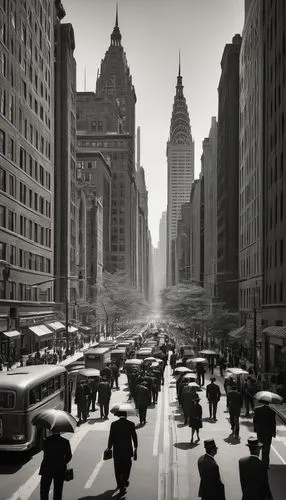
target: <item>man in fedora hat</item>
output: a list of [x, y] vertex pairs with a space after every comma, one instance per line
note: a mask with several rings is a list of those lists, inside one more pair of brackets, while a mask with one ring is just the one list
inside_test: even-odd
[[221, 392], [219, 387], [218, 384], [215, 384], [216, 379], [213, 375], [211, 378], [210, 376], [210, 382], [206, 387], [206, 396], [208, 400], [209, 406], [209, 412], [210, 416], [209, 418], [214, 420], [214, 421], [218, 420], [216, 419], [217, 405], [221, 396]]
[[250, 437], [246, 446], [249, 446], [250, 456], [239, 459], [239, 467], [240, 481], [243, 495], [241, 500], [271, 500], [273, 499], [269, 485], [268, 479], [267, 468], [259, 458], [260, 452], [263, 445], [258, 440], [256, 437]]
[[204, 441], [205, 452], [206, 451], [205, 455], [201, 456], [198, 461], [198, 466], [200, 477], [200, 483], [198, 496], [203, 500], [225, 500], [225, 492], [224, 485], [221, 480], [219, 471], [219, 467], [214, 458], [217, 452], [217, 447], [215, 442], [212, 438]]

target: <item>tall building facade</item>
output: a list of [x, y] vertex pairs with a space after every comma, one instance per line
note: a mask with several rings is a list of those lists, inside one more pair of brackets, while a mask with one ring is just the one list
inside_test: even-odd
[[183, 203], [188, 202], [190, 198], [191, 186], [194, 179], [194, 142], [192, 138], [189, 115], [185, 97], [183, 92], [183, 88], [181, 72], [179, 63], [179, 70], [177, 78], [176, 94], [175, 95], [171, 120], [169, 139], [167, 145], [167, 167], [168, 171], [167, 190], [167, 286], [175, 285], [176, 276], [175, 253], [175, 242], [177, 235], [177, 223], [181, 216], [181, 208]]
[[167, 219], [167, 213], [168, 212], [164, 211], [161, 216], [159, 224], [159, 239], [158, 243], [157, 248], [153, 248], [153, 259], [154, 287], [155, 301], [157, 309], [159, 309], [160, 299], [160, 291], [166, 287], [166, 253]]
[[138, 190], [138, 261], [138, 281], [137, 285], [138, 289], [147, 300], [149, 300], [149, 292], [148, 285], [150, 276], [149, 275], [149, 261], [148, 230], [148, 192], [146, 187], [144, 167], [137, 168], [136, 177], [136, 182]]
[[239, 83], [240, 90], [239, 127], [239, 279], [239, 306], [242, 324], [246, 324], [250, 332], [253, 330], [254, 314], [256, 317], [258, 334], [259, 334], [261, 321], [263, 242], [262, 226], [263, 228], [263, 144], [264, 140], [262, 132], [263, 128], [263, 43], [261, 25], [261, 21], [263, 2], [253, 0], [248, 9], [244, 24], [240, 54]]
[[[286, 9], [286, 4], [282, 0], [274, 3], [264, 1], [261, 21], [262, 25], [263, 65], [264, 84], [263, 95], [263, 164], [264, 168], [263, 177], [263, 208], [264, 212], [263, 225], [263, 246], [264, 250], [263, 263], [263, 272], [264, 276], [263, 291], [262, 318], [264, 326], [275, 325], [286, 325], [286, 258], [285, 254], [286, 246], [286, 204], [285, 200], [286, 186], [286, 172], [285, 168], [286, 156], [285, 121], [286, 87], [285, 59], [286, 49], [285, 21]], [[272, 365], [276, 363], [274, 357]]]
[[78, 277], [79, 254], [78, 245], [78, 214], [76, 160], [76, 63], [74, 57], [75, 42], [72, 24], [62, 24], [60, 21], [65, 12], [58, 10], [58, 18], [55, 24], [55, 49], [54, 53], [55, 61], [55, 98], [54, 105], [55, 127], [55, 147], [54, 164], [55, 168], [54, 183], [54, 200], [55, 204], [54, 217], [54, 273], [57, 278], [55, 282], [55, 298], [56, 302], [64, 304], [68, 302], [69, 306], [68, 317], [78, 320], [77, 306], [79, 282]]
[[200, 178], [195, 180], [192, 185], [190, 199], [190, 280], [200, 285], [202, 284], [204, 271], [203, 266], [204, 253], [203, 236], [203, 178], [201, 174]]
[[216, 117], [212, 117], [210, 130], [208, 138], [204, 139], [203, 144], [202, 167], [204, 178], [204, 283], [203, 281], [204, 287], [213, 298], [216, 294], [217, 262], [217, 124]]
[[[17, 0], [0, 2], [0, 211], [0, 295], [1, 330], [19, 329], [22, 333], [29, 332], [29, 327], [53, 318], [55, 311], [53, 281], [46, 282], [54, 276], [54, 86], [54, 21], [61, 9], [60, 2], [39, 1], [37, 10], [31, 0], [24, 1]], [[22, 346], [24, 350], [27, 337], [22, 336]]]
[[185, 283], [190, 281], [190, 202], [183, 204], [181, 208], [181, 216], [179, 220], [178, 220], [176, 241], [175, 246], [175, 263], [176, 283]]
[[239, 106], [239, 59], [241, 44], [241, 35], [234, 35], [232, 43], [225, 46], [221, 62], [221, 75], [218, 88], [218, 115], [217, 138], [217, 293], [220, 299], [225, 305], [227, 309], [237, 311], [238, 307], [239, 272], [238, 242], [239, 224]]

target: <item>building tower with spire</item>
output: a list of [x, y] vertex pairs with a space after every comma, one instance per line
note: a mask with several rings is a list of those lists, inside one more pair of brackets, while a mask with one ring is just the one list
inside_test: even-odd
[[175, 265], [175, 242], [177, 234], [177, 223], [180, 218], [182, 205], [190, 200], [191, 185], [194, 179], [194, 142], [192, 138], [188, 109], [183, 91], [180, 55], [179, 56], [179, 66], [176, 89], [171, 120], [169, 141], [167, 143], [167, 170], [168, 168], [167, 192], [167, 286], [175, 285], [175, 278], [176, 274]]
[[121, 44], [121, 35], [118, 22], [118, 11], [116, 8], [116, 17], [115, 24], [111, 37], [110, 45], [102, 61], [96, 84], [96, 93], [90, 92], [82, 92], [77, 94], [77, 116], [78, 145], [89, 144], [89, 152], [91, 145], [109, 161], [112, 176], [111, 199], [111, 226], [110, 230], [111, 246], [105, 245], [104, 250], [104, 269], [113, 272], [117, 270], [125, 272], [131, 285], [138, 286], [138, 191], [136, 183], [135, 154], [135, 112], [136, 96], [125, 53]]

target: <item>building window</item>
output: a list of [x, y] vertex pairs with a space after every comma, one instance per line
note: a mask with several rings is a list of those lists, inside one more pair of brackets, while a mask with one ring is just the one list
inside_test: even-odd
[[5, 55], [1, 49], [0, 51], [0, 74], [1, 72], [3, 76], [6, 77], [7, 66], [6, 55], [6, 53]]
[[10, 174], [9, 175], [9, 195], [15, 197], [16, 195], [16, 177], [14, 175]]
[[5, 154], [5, 133], [4, 131], [0, 129], [0, 154], [1, 152], [4, 156]]
[[6, 90], [4, 88], [0, 88], [0, 113], [5, 116], [6, 114]]
[[11, 210], [8, 210], [8, 228], [9, 230], [14, 232], [16, 228], [16, 213]]
[[279, 298], [280, 302], [283, 302], [283, 281], [280, 282], [279, 293]]
[[2, 168], [0, 168], [0, 190], [4, 191], [5, 193], [6, 191], [6, 171]]
[[16, 265], [16, 246], [12, 245], [10, 245], [10, 253], [9, 260], [10, 264], [15, 265]]
[[6, 227], [6, 208], [2, 205], [0, 205], [0, 227]]
[[8, 141], [7, 156], [10, 160], [14, 162], [15, 160], [15, 144], [13, 139], [11, 138], [9, 138]]

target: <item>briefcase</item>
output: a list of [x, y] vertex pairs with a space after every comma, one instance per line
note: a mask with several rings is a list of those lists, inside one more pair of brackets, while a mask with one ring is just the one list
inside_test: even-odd
[[65, 481], [70, 481], [74, 479], [74, 472], [72, 468], [67, 468], [65, 474]]
[[104, 450], [103, 456], [103, 460], [108, 460], [112, 458], [112, 449], [110, 449], [106, 448], [108, 449]]

